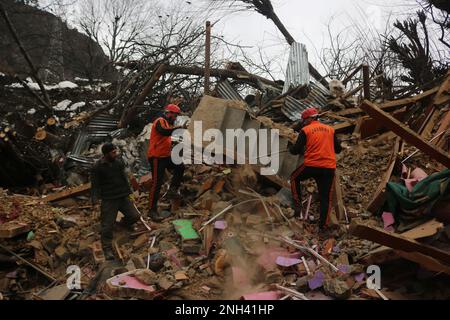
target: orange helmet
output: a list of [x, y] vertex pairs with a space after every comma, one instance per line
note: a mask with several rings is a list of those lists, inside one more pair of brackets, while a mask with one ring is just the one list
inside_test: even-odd
[[302, 119], [305, 120], [309, 118], [314, 117], [319, 115], [317, 109], [313, 107], [306, 109], [302, 114]]
[[179, 114], [181, 113], [181, 109], [176, 105], [172, 104], [170, 104], [166, 106], [164, 110], [167, 112], [171, 112], [174, 113]]

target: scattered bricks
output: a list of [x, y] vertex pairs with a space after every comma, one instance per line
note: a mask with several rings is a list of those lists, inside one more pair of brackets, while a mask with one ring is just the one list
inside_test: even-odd
[[351, 297], [352, 291], [351, 289], [346, 282], [338, 279], [327, 279], [329, 280], [325, 280], [323, 284], [324, 290], [326, 294], [335, 298], [341, 300], [349, 299]]
[[159, 278], [158, 285], [161, 289], [166, 290], [170, 289], [174, 284], [173, 282], [168, 279], [164, 276], [163, 276]]
[[148, 285], [154, 285], [158, 283], [158, 278], [156, 274], [153, 271], [146, 269], [135, 270], [134, 276], [142, 283]]
[[31, 230], [31, 226], [25, 223], [21, 223], [16, 221], [10, 221], [0, 225], [0, 238], [5, 239], [10, 239], [22, 234], [27, 233]]
[[131, 259], [133, 263], [137, 270], [138, 269], [145, 269], [146, 267], [146, 263], [145, 263], [143, 258], [142, 257], [137, 255], [133, 255], [131, 258]]
[[134, 276], [135, 271], [131, 271], [114, 277], [107, 280], [105, 290], [108, 295], [115, 298], [130, 298], [132, 297], [137, 299], [152, 300], [157, 292], [155, 287], [143, 284]]
[[139, 183], [142, 188], [142, 190], [150, 190], [150, 189], [152, 182], [152, 178], [150, 174], [149, 174], [140, 178]]
[[138, 238], [137, 237], [133, 243], [133, 247], [134, 249], [138, 249], [145, 245], [147, 242], [148, 244], [149, 236], [148, 234], [142, 234]]
[[323, 249], [321, 253], [324, 256], [330, 255], [332, 252], [336, 242], [335, 239], [331, 238], [327, 240], [326, 240], [324, 244]]
[[58, 246], [55, 250], [55, 253], [58, 258], [64, 261], [65, 261], [69, 258], [70, 254], [69, 253], [66, 249], [66, 248], [62, 246]]
[[305, 276], [298, 278], [296, 282], [296, 288], [299, 292], [306, 293], [308, 290], [309, 292], [309, 286], [308, 284], [309, 278], [308, 276]]
[[205, 293], [209, 293], [211, 290], [212, 289], [207, 286], [202, 286], [201, 288]]
[[100, 264], [105, 262], [105, 258], [101, 245], [102, 244], [98, 241], [92, 244], [92, 250], [94, 261], [96, 264]]
[[216, 184], [214, 188], [214, 192], [217, 194], [220, 194], [218, 193], [222, 192], [223, 188], [225, 184], [225, 180], [224, 179], [220, 179], [222, 180], [219, 180]]
[[175, 273], [175, 280], [178, 281], [189, 280], [189, 278], [185, 272], [183, 271], [179, 271]]
[[183, 242], [182, 245], [182, 251], [187, 254], [199, 254], [201, 250], [203, 245], [198, 243]]

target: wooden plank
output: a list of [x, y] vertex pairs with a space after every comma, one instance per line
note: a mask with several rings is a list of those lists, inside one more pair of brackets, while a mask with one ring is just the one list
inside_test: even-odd
[[450, 70], [449, 70], [446, 78], [442, 85], [440, 87], [436, 95], [433, 100], [434, 105], [441, 105], [450, 101]]
[[57, 193], [51, 194], [42, 199], [42, 201], [47, 202], [52, 202], [61, 200], [72, 197], [75, 197], [84, 193], [90, 190], [91, 188], [91, 183], [88, 183], [83, 185], [68, 189]]
[[[446, 115], [445, 115], [443, 120], [442, 120], [439, 128], [437, 132], [437, 134], [438, 134], [445, 131], [449, 129], [450, 125], [450, 111], [447, 111]], [[444, 133], [444, 135], [435, 141], [434, 144], [439, 147], [443, 148], [443, 144], [444, 144], [446, 139], [445, 138], [446, 135]]]
[[426, 124], [424, 126], [421, 135], [424, 139], [429, 140], [432, 138], [432, 133], [433, 129], [435, 126], [437, 121], [440, 114], [439, 110], [435, 109], [434, 108]]
[[[417, 227], [400, 234], [409, 239], [416, 240], [433, 236], [441, 229], [445, 226], [440, 222], [435, 219], [433, 219]], [[374, 250], [373, 250], [360, 259], [364, 262], [370, 264], [379, 264], [394, 260], [400, 258], [395, 253], [393, 249], [385, 246], [382, 246]]]
[[406, 252], [399, 250], [395, 250], [394, 253], [405, 259], [415, 262], [422, 266], [423, 268], [439, 273], [445, 273], [450, 276], [450, 267], [441, 263], [438, 260], [426, 255], [420, 253], [414, 252]]
[[398, 137], [395, 144], [389, 161], [388, 166], [380, 183], [375, 193], [371, 202], [367, 205], [367, 210], [375, 214], [377, 214], [379, 210], [385, 201], [385, 191], [387, 183], [389, 182], [396, 164], [398, 157], [399, 153], [401, 153], [403, 149], [403, 144], [400, 138]]
[[398, 135], [410, 144], [416, 147], [426, 154], [447, 167], [450, 168], [450, 156], [434, 146], [429, 144], [430, 143], [419, 136], [419, 135], [403, 124], [385, 112], [380, 109], [377, 105], [365, 100], [362, 105], [361, 108], [366, 111], [369, 115], [378, 120], [384, 123], [387, 127]]
[[344, 123], [337, 124], [332, 126], [334, 129], [336, 133], [342, 133], [347, 131], [354, 127], [355, 125], [354, 123], [346, 122], [342, 122]]
[[440, 88], [436, 87], [434, 88], [429, 90], [421, 94], [417, 95], [413, 97], [406, 98], [392, 101], [389, 101], [381, 104], [380, 107], [383, 109], [387, 108], [405, 106], [417, 103], [419, 101], [432, 95], [437, 93], [439, 89]]
[[341, 184], [340, 174], [338, 170], [336, 170], [334, 183], [333, 186], [333, 196], [334, 206], [338, 222], [339, 221], [345, 221], [345, 214], [344, 210], [345, 204], [343, 200], [343, 195], [342, 191]]
[[[384, 126], [384, 124], [377, 120], [370, 117], [360, 117], [361, 123], [359, 131], [362, 139], [366, 139], [375, 135], [384, 133], [389, 130]], [[406, 108], [392, 112], [392, 117], [400, 121], [403, 119], [406, 113]]]
[[364, 225], [354, 223], [350, 226], [349, 233], [355, 236], [399, 250], [409, 253], [420, 253], [450, 265], [450, 254], [442, 250], [420, 243], [415, 240], [409, 239], [401, 235], [387, 232], [381, 228], [371, 227]]

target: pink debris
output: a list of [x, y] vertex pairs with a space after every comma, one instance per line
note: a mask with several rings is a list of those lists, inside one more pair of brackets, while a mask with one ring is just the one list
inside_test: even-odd
[[299, 264], [303, 261], [299, 259], [285, 258], [287, 257], [278, 256], [276, 260], [276, 264], [282, 267], [291, 267], [295, 265]]
[[366, 275], [364, 274], [366, 273], [362, 273], [358, 275], [357, 275], [354, 277], [355, 281], [360, 282], [362, 282], [364, 279]]
[[280, 293], [278, 292], [260, 292], [262, 293], [257, 293], [249, 294], [242, 296], [240, 300], [279, 300], [280, 298]]
[[389, 232], [394, 232], [395, 230], [393, 226], [395, 222], [395, 220], [393, 214], [389, 212], [385, 212], [382, 214], [382, 218], [384, 223], [384, 229]]
[[427, 173], [422, 170], [423, 169], [417, 168], [416, 169], [412, 171], [411, 175], [408, 179], [404, 179], [405, 185], [409, 192], [412, 192], [413, 189], [416, 184], [424, 179], [428, 177]]
[[227, 222], [222, 220], [220, 221], [216, 221], [214, 225], [214, 228], [220, 230], [225, 230], [227, 227]]
[[278, 257], [282, 257], [294, 259], [298, 259], [302, 257], [300, 253], [291, 253], [286, 250], [287, 249], [277, 248], [268, 248], [260, 252], [257, 261], [257, 263], [261, 266], [267, 271], [272, 271], [277, 269], [277, 265], [276, 261]]
[[323, 283], [325, 279], [325, 277], [324, 273], [320, 272], [316, 272], [315, 277], [308, 281], [309, 288], [312, 290], [314, 290], [319, 288], [323, 286]]
[[[156, 291], [154, 287], [145, 284], [140, 282], [138, 279], [132, 276], [128, 275], [117, 275], [119, 276], [115, 276], [111, 281], [111, 284], [115, 286], [120, 287], [134, 289], [138, 289], [147, 291], [152, 292]], [[119, 284], [123, 282], [125, 282], [125, 284]]]
[[350, 266], [348, 265], [339, 265], [338, 267], [339, 271], [345, 274], [351, 273], [350, 272]]

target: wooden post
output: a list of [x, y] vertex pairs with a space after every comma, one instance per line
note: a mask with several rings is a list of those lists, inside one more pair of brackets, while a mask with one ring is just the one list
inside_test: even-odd
[[369, 65], [365, 64], [364, 63], [362, 67], [363, 71], [363, 76], [364, 94], [364, 99], [371, 101], [370, 92], [370, 70]]
[[211, 56], [210, 58], [211, 52], [211, 25], [210, 21], [206, 21], [206, 33], [205, 54], [205, 85], [204, 94], [209, 96], [210, 92], [210, 69], [211, 65], [210, 62]]

